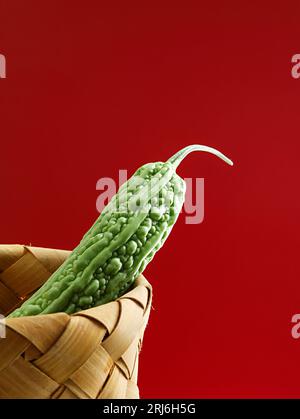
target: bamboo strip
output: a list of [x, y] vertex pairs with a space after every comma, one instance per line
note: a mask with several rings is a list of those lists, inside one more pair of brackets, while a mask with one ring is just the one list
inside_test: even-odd
[[[150, 284], [141, 275], [135, 282], [133, 289], [116, 301], [71, 315], [65, 313], [6, 319], [6, 339], [0, 339], [0, 398], [133, 398], [139, 398], [139, 392], [137, 384], [138, 357], [145, 328], [150, 314], [152, 293]], [[62, 250], [48, 249], [17, 245], [0, 245], [0, 312], [7, 314], [19, 305], [44, 283], [49, 277], [66, 259], [71, 252]]]

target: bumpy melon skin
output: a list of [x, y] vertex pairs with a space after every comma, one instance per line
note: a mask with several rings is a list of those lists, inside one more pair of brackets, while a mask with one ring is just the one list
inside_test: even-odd
[[34, 295], [9, 316], [14, 317], [61, 312], [73, 313], [85, 309], [100, 305], [114, 300], [126, 292], [137, 277], [143, 271], [166, 240], [180, 212], [184, 200], [185, 188], [185, 183], [175, 172], [171, 164], [158, 162], [144, 165], [122, 186], [78, 245], [63, 264]]
[[139, 168], [133, 176], [122, 186], [78, 245], [64, 263], [33, 296], [9, 316], [14, 317], [61, 312], [73, 313], [85, 309], [100, 305], [114, 300], [126, 292], [138, 275], [142, 273], [147, 265], [164, 243], [177, 219], [183, 205], [185, 192], [185, 183], [175, 172], [181, 161], [190, 153], [194, 151], [205, 151], [216, 155], [230, 165], [234, 164], [226, 156], [211, 147], [195, 144], [181, 149], [166, 162], [149, 163]]

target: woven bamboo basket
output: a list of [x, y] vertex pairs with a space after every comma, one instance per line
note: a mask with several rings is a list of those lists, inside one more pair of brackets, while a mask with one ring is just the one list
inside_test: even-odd
[[[150, 313], [152, 293], [150, 285], [142, 275], [135, 282], [131, 290], [116, 301], [71, 315], [60, 313], [19, 318], [4, 318], [6, 337], [0, 339], [0, 398], [15, 398], [92, 399], [139, 398], [139, 392], [137, 384], [138, 358], [144, 332]], [[47, 249], [18, 245], [0, 245], [0, 313], [7, 315], [40, 287], [68, 256], [70, 252], [62, 250]]]

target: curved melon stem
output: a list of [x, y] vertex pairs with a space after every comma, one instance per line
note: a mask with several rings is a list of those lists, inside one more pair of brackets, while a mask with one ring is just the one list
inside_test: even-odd
[[190, 153], [196, 151], [202, 151], [210, 153], [215, 155], [226, 162], [228, 164], [232, 166], [233, 166], [233, 162], [223, 154], [214, 148], [203, 145], [194, 144], [186, 147], [180, 150], [167, 161], [173, 165], [174, 169], [176, 169], [185, 157]]

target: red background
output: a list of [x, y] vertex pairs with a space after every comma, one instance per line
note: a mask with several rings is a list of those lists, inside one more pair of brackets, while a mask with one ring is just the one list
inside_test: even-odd
[[128, 169], [130, 174], [143, 163], [165, 159], [184, 145], [197, 142], [218, 148], [235, 161], [233, 169], [210, 155], [193, 153], [177, 170], [184, 177], [205, 177], [205, 219], [201, 225], [186, 225], [182, 215], [165, 245], [144, 273], [154, 286], [154, 304], [140, 359], [139, 383], [142, 397], [283, 397], [300, 395], [299, 358], [300, 342], [291, 337], [291, 316], [300, 311], [299, 252], [299, 106], [300, 80], [291, 78], [291, 56], [300, 52], [300, 3], [289, 1], [278, 3], [262, 1], [210, 2], [138, 2], [64, 1], [0, 0], [0, 52], [7, 58], [7, 78], [0, 80], [1, 196], [1, 243], [27, 243], [46, 247], [73, 248], [97, 216], [95, 204], [98, 193], [94, 185], [100, 177], [117, 177], [119, 169]]

